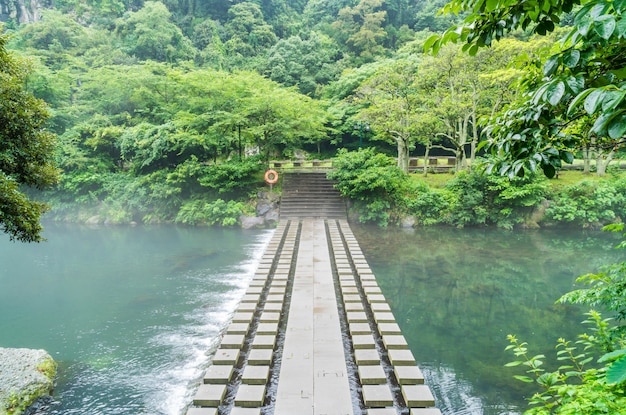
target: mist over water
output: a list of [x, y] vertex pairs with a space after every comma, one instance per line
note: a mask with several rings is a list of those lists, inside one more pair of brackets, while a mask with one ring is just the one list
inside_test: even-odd
[[45, 348], [59, 364], [59, 376], [53, 402], [46, 413], [59, 414], [149, 414], [178, 415], [191, 403], [193, 390], [208, 359], [207, 353], [215, 348], [220, 334], [244, 292], [273, 231], [252, 231], [166, 227], [142, 228], [95, 228], [47, 225], [45, 235], [49, 241], [35, 246], [9, 242], [4, 235], [0, 240], [0, 347]]
[[[249, 282], [273, 231], [246, 231], [230, 229], [159, 227], [97, 227], [47, 225], [45, 235], [49, 242], [38, 244], [11, 243], [5, 235], [0, 235], [0, 347], [45, 348], [60, 365], [54, 399], [45, 414], [64, 415], [180, 415], [190, 403], [207, 361]], [[521, 413], [525, 407], [524, 397], [533, 391], [512, 378], [514, 370], [502, 366], [513, 358], [504, 352], [508, 332], [528, 341], [534, 353], [551, 353], [558, 337], [572, 337], [581, 330], [582, 309], [553, 303], [561, 295], [572, 288], [576, 276], [596, 270], [601, 264], [623, 260], [624, 252], [610, 249], [618, 242], [613, 235], [597, 232], [543, 230], [536, 232], [510, 232], [480, 229], [421, 229], [409, 231], [352, 225], [354, 233], [436, 398], [438, 407], [447, 415], [509, 415]]]

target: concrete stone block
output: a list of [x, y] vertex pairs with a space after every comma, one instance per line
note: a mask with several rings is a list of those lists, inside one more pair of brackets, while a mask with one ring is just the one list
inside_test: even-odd
[[361, 302], [348, 302], [350, 303], [345, 303], [344, 307], [347, 312], [356, 311], [364, 311], [364, 308]]
[[399, 326], [397, 323], [393, 322], [394, 323], [379, 323], [377, 326], [379, 331], [381, 335], [386, 335], [401, 334], [401, 331]]
[[372, 335], [372, 331], [370, 326], [369, 323], [351, 323], [353, 324], [349, 324], [349, 328], [351, 336], [359, 335], [363, 335], [367, 334]]
[[285, 297], [285, 295], [283, 294], [269, 294], [266, 299], [266, 303], [279, 303], [282, 305], [284, 301]]
[[343, 298], [343, 302], [347, 304], [348, 303], [356, 303], [354, 302], [362, 303], [362, 300], [360, 295], [358, 294], [345, 294], [344, 292]]
[[248, 333], [250, 326], [248, 323], [231, 323], [228, 327], [226, 331], [227, 334], [244, 334], [244, 335]]
[[254, 349], [272, 349], [275, 347], [276, 339], [276, 335], [270, 335], [256, 334], [250, 346]]
[[240, 303], [236, 311], [237, 312], [244, 312], [242, 313], [248, 312], [252, 312], [256, 311], [257, 307], [257, 303]]
[[248, 323], [248, 324], [252, 321], [254, 314], [251, 312], [236, 312], [233, 316], [233, 318], [232, 322], [239, 323]]
[[365, 312], [347, 312], [347, 321], [350, 323], [367, 323], [369, 320]]
[[376, 345], [373, 336], [370, 334], [364, 334], [362, 335], [352, 335], [352, 341], [353, 347], [356, 351], [356, 349], [374, 349]]
[[403, 396], [407, 406], [412, 408], [419, 407], [431, 407], [435, 405], [434, 398], [431, 391], [429, 387], [425, 385], [404, 385], [401, 387]]
[[283, 304], [281, 303], [266, 303], [264, 307], [264, 311], [276, 312], [280, 312], [282, 309], [283, 308]]
[[248, 354], [248, 359], [247, 361], [249, 365], [271, 365], [273, 358], [273, 350], [269, 349], [252, 349]]
[[242, 299], [241, 302], [244, 303], [254, 303], [254, 304], [258, 303], [260, 297], [259, 294], [245, 294]]
[[261, 413], [261, 408], [251, 408], [233, 407], [230, 413], [230, 415], [260, 415]]
[[373, 349], [358, 349], [354, 351], [355, 360], [358, 365], [380, 365], [380, 357], [377, 350]]
[[404, 385], [420, 384], [424, 384], [424, 378], [422, 373], [418, 366], [394, 366], [394, 372], [399, 384]]
[[366, 296], [368, 303], [386, 303], [386, 300], [383, 294], [370, 294]]
[[368, 408], [379, 408], [393, 406], [393, 397], [390, 389], [388, 385], [385, 384], [381, 385], [362, 385], [362, 392], [365, 405]]
[[275, 323], [259, 323], [257, 327], [256, 334], [263, 334], [276, 335], [278, 331], [278, 323], [274, 322]]
[[362, 385], [371, 384], [386, 384], [387, 380], [384, 370], [381, 365], [358, 365], [358, 372], [360, 380]]
[[226, 384], [230, 381], [233, 371], [233, 365], [212, 365], [207, 368], [204, 374], [203, 379], [203, 383], [208, 384]]
[[402, 335], [395, 334], [393, 335], [383, 335], [382, 338], [384, 346], [387, 350], [394, 349], [408, 349], [408, 345], [404, 336]]
[[244, 343], [245, 339], [245, 335], [241, 334], [225, 334], [221, 340], [220, 347], [223, 349], [241, 349]]
[[374, 311], [381, 312], [391, 312], [391, 309], [388, 303], [372, 303], [371, 305], [371, 309]]
[[396, 409], [394, 408], [371, 408], [367, 410], [366, 414], [369, 415], [397, 415]]
[[240, 351], [236, 349], [223, 349], [219, 348], [216, 352], [212, 359], [212, 364], [217, 365], [235, 365], [239, 359]]
[[257, 385], [241, 384], [238, 389], [235, 398], [235, 406], [246, 407], [258, 407], [262, 406], [265, 396], [265, 385]]
[[201, 384], [196, 392], [195, 396], [194, 394], [193, 404], [197, 406], [216, 407], [221, 404], [226, 391], [226, 385], [214, 384]]
[[396, 321], [394, 316], [393, 313], [389, 312], [384, 312], [376, 311], [372, 314], [374, 314], [374, 320], [378, 323], [392, 323]]
[[366, 295], [382, 294], [380, 293], [382, 293], [381, 289], [377, 286], [366, 286], [362, 288]]
[[260, 318], [260, 322], [279, 322], [281, 314], [280, 312], [270, 311], [265, 311], [261, 314]]
[[392, 349], [388, 351], [388, 356], [390, 361], [392, 365], [416, 365], [415, 359], [411, 351], [407, 349]]
[[186, 413], [186, 415], [218, 415], [218, 409], [216, 408], [211, 408], [205, 407], [207, 408], [189, 408]]
[[442, 415], [441, 411], [437, 408], [411, 408], [410, 411], [410, 415]]
[[244, 370], [242, 376], [242, 383], [247, 384], [265, 385], [268, 381], [269, 377], [269, 366], [265, 366], [247, 365]]

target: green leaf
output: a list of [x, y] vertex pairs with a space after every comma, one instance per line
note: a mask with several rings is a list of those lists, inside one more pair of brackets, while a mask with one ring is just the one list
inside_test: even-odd
[[615, 30], [616, 24], [614, 16], [610, 15], [604, 15], [597, 18], [594, 23], [594, 29], [597, 34], [604, 39], [607, 40], [609, 39]]
[[571, 103], [570, 104], [567, 113], [569, 115], [575, 111], [576, 109], [580, 104], [593, 90], [594, 89], [588, 89], [584, 91], [583, 91], [577, 95]]
[[488, 12], [491, 12], [495, 10], [497, 8], [498, 4], [498, 0], [487, 0], [486, 5], [486, 9], [484, 9]]
[[578, 94], [584, 87], [584, 78], [581, 76], [569, 76], [566, 80], [567, 85], [569, 88], [572, 94]]
[[575, 67], [578, 63], [581, 55], [579, 50], [575, 49], [570, 49], [564, 53], [562, 58], [564, 66], [571, 68]]
[[424, 43], [423, 48], [424, 53], [428, 53], [431, 49], [431, 46], [434, 50], [434, 47], [435, 43], [439, 41], [441, 37], [441, 36], [437, 34], [438, 35], [433, 35], [428, 38]]
[[562, 160], [569, 164], [572, 164], [574, 160], [574, 154], [568, 151], [562, 151], [561, 150], [560, 155], [561, 160]]
[[513, 361], [503, 365], [506, 367], [513, 367], [521, 365], [524, 362], [520, 361]]
[[529, 377], [525, 376], [517, 375], [514, 376], [514, 378], [523, 382], [530, 383], [534, 382], [533, 381], [533, 379]]
[[601, 99], [603, 90], [599, 89], [593, 89], [586, 98], [584, 103], [584, 107], [588, 114], [593, 115], [601, 103]]
[[622, 356], [626, 356], [626, 349], [619, 349], [621, 350], [616, 350], [609, 353], [604, 354], [599, 360], [598, 358], [598, 362], [601, 363], [613, 360], [616, 358], [621, 358]]
[[559, 64], [559, 56], [557, 55], [553, 55], [548, 59], [544, 65], [543, 70], [544, 75], [546, 76], [550, 76], [554, 73], [557, 68]]
[[609, 384], [618, 384], [622, 383], [626, 381], [626, 356], [619, 359], [610, 365], [606, 373], [606, 379]]
[[546, 95], [548, 101], [551, 105], [555, 106], [559, 104], [565, 92], [565, 86], [564, 82], [560, 81], [559, 82], [551, 84], [547, 90]]
[[622, 112], [622, 113], [616, 116], [609, 122], [607, 130], [610, 138], [615, 139], [619, 139], [623, 137], [626, 133], [626, 113]]
[[551, 178], [552, 178], [555, 176], [556, 172], [555, 167], [549, 164], [542, 164], [542, 169], [546, 177]]
[[603, 95], [602, 104], [602, 108], [603, 112], [610, 111], [619, 106], [626, 95], [626, 91], [618, 90], [606, 90]]

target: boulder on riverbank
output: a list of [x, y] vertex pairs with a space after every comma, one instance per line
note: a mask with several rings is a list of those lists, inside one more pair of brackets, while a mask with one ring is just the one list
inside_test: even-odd
[[34, 403], [41, 398], [47, 397], [52, 393], [56, 374], [57, 365], [47, 351], [21, 348], [0, 348], [0, 415], [10, 414], [15, 415], [21, 414]]

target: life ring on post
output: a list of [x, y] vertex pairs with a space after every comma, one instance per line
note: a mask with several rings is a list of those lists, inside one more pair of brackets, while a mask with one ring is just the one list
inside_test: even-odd
[[272, 169], [268, 169], [270, 170], [267, 170], [264, 176], [264, 179], [266, 183], [272, 185], [278, 182], [278, 173], [274, 170]]

